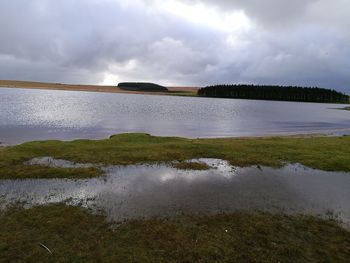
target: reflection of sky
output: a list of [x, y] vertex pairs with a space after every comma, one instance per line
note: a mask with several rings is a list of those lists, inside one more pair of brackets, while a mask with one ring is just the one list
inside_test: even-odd
[[1, 97], [2, 107], [7, 108], [8, 116], [1, 116], [2, 121], [6, 119], [8, 125], [23, 125], [70, 128], [89, 126], [91, 122], [97, 122], [92, 118], [96, 113], [94, 107], [90, 107], [94, 98], [90, 96], [84, 96], [83, 101], [76, 98], [76, 92], [70, 93], [72, 92], [55, 92], [42, 90], [35, 92], [31, 90], [9, 90], [10, 94], [6, 94]]
[[54, 138], [80, 138], [78, 134], [87, 133], [87, 137], [94, 138], [124, 132], [146, 132], [158, 135], [169, 135], [189, 137], [206, 137], [260, 135], [272, 133], [327, 129], [350, 128], [350, 112], [332, 109], [343, 107], [340, 105], [262, 101], [175, 97], [167, 96], [133, 95], [60, 91], [8, 89], [0, 89], [0, 140], [21, 141], [21, 135], [30, 134], [29, 129], [37, 129], [33, 133], [38, 135], [51, 130], [55, 130]]
[[[107, 173], [105, 177], [81, 180], [50, 179], [20, 180], [0, 180], [0, 206], [18, 202], [26, 202], [27, 206], [51, 203], [66, 202], [105, 212], [110, 218], [117, 219], [150, 216], [157, 216], [172, 215], [184, 212], [194, 213], [203, 212], [227, 212], [239, 210], [254, 210], [274, 212], [308, 213], [324, 215], [331, 210], [347, 223], [350, 223], [350, 208], [348, 204], [350, 197], [350, 178], [348, 173], [325, 172], [306, 168], [300, 165], [290, 165], [280, 169], [275, 169], [264, 167], [260, 169], [252, 167], [248, 168], [242, 168], [232, 167], [225, 161], [213, 159], [199, 159], [213, 168], [205, 171], [184, 171], [161, 165], [110, 166], [105, 168]], [[44, 159], [33, 161], [39, 163], [47, 162], [53, 165], [73, 167], [71, 163]]]

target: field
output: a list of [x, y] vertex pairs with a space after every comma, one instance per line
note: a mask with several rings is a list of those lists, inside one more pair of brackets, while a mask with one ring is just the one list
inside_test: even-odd
[[72, 84], [52, 83], [38, 82], [22, 81], [0, 80], [0, 87], [14, 88], [37, 89], [57, 90], [76, 91], [99, 92], [115, 93], [138, 94], [166, 95], [189, 96], [195, 96], [197, 92], [198, 88], [194, 87], [168, 87], [169, 92], [149, 92], [131, 91], [123, 90], [119, 88], [115, 86], [88, 85], [78, 85]]

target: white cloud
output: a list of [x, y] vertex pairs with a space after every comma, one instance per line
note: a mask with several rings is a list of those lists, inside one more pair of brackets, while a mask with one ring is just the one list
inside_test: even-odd
[[202, 3], [198, 2], [191, 4], [178, 1], [174, 0], [158, 0], [156, 2], [157, 8], [163, 10], [190, 22], [196, 24], [203, 26], [204, 25], [220, 31], [232, 32], [245, 30], [249, 30], [252, 26], [248, 18], [243, 11], [239, 10], [224, 12], [220, 9], [213, 7], [208, 6]]

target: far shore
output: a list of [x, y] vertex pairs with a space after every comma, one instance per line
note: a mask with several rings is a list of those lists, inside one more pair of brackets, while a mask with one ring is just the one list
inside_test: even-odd
[[58, 83], [37, 82], [27, 81], [0, 80], [0, 88], [15, 88], [32, 89], [55, 90], [74, 91], [97, 92], [113, 93], [136, 94], [141, 94], [164, 95], [192, 96], [195, 96], [197, 93], [198, 87], [182, 87], [178, 86], [174, 87], [167, 87], [170, 92], [151, 92], [133, 91], [123, 90], [115, 86], [93, 85], [68, 84]]

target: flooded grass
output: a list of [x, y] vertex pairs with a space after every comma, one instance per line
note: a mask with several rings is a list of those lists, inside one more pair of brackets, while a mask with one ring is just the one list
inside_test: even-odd
[[327, 221], [308, 216], [291, 216], [281, 215], [236, 213], [229, 215], [201, 216], [181, 216], [171, 219], [156, 219], [129, 221], [117, 226], [107, 222], [103, 216], [94, 215], [83, 209], [59, 204], [34, 208], [26, 210], [19, 208], [13, 208], [0, 213], [0, 253], [2, 262], [161, 262], [317, 262], [347, 262], [350, 256], [350, 233], [340, 227], [334, 221]]
[[[83, 178], [105, 176], [86, 180], [47, 179], [37, 180], [0, 180], [2, 202], [6, 199], [27, 203], [33, 202], [34, 207], [26, 210], [19, 206], [0, 210], [0, 261], [9, 262], [227, 262], [347, 262], [350, 256], [350, 233], [333, 221], [321, 219], [317, 217], [296, 215], [300, 211], [315, 215], [326, 209], [333, 208], [325, 218], [349, 219], [348, 198], [348, 173], [333, 174], [291, 165], [275, 170], [269, 167], [281, 167], [288, 163], [300, 163], [306, 166], [331, 171], [350, 172], [350, 137], [202, 139], [189, 139], [170, 137], [157, 137], [144, 134], [121, 134], [102, 141], [80, 140], [68, 142], [56, 141], [31, 142], [16, 146], [0, 148], [0, 179], [51, 178]], [[121, 224], [115, 224], [118, 218], [129, 219]], [[77, 206], [68, 206], [60, 203], [71, 203]], [[296, 209], [291, 213], [287, 213], [289, 208]], [[178, 167], [171, 167], [176, 160]], [[294, 171], [294, 176], [286, 176]], [[264, 210], [272, 213], [259, 213]], [[222, 216], [221, 212], [231, 213]], [[152, 165], [134, 165], [142, 163]], [[90, 208], [85, 210], [81, 206]]]
[[180, 170], [206, 170], [210, 169], [210, 166], [207, 165], [209, 164], [197, 162], [182, 162], [174, 164], [174, 167]]
[[309, 167], [330, 171], [350, 171], [350, 137], [327, 137], [295, 138], [286, 137], [266, 138], [234, 138], [212, 139], [189, 139], [174, 137], [158, 137], [145, 134], [120, 134], [104, 140], [79, 140], [67, 142], [61, 141], [49, 141], [31, 142], [15, 146], [0, 148], [0, 179], [31, 178], [51, 178], [57, 176], [61, 178], [88, 177], [99, 175], [103, 173], [95, 168], [83, 168], [72, 173], [72, 170], [60, 168], [51, 168], [43, 169], [22, 164], [27, 161], [37, 157], [51, 156], [57, 159], [62, 159], [80, 163], [123, 165], [142, 163], [152, 163], [182, 161], [197, 158], [219, 158], [229, 161], [232, 165], [241, 166], [262, 165], [276, 167], [280, 167], [287, 163], [300, 163]]
[[[263, 166], [243, 168], [232, 166], [226, 161], [218, 159], [201, 159], [184, 161], [190, 165], [180, 169], [166, 164], [115, 166], [110, 165], [102, 168], [105, 173], [103, 177], [87, 179], [37, 179], [15, 180], [0, 180], [0, 208], [20, 203], [27, 207], [58, 203], [63, 203], [84, 207], [96, 212], [103, 212], [110, 220], [119, 221], [143, 218], [166, 217], [175, 217], [180, 214], [206, 214], [231, 213], [236, 211], [281, 213], [290, 214], [307, 214], [325, 218], [335, 218], [346, 225], [350, 226], [350, 209], [349, 205], [350, 195], [350, 180], [349, 173], [339, 172], [329, 172], [307, 168], [301, 165], [289, 165], [277, 169]], [[89, 167], [89, 164], [72, 163], [67, 161], [44, 157], [34, 159], [29, 162], [35, 164], [44, 164], [50, 167]], [[200, 170], [186, 169], [195, 164], [205, 165], [211, 169]]]
[[104, 173], [101, 169], [92, 167], [88, 168], [62, 168], [50, 167], [39, 165], [35, 165], [13, 164], [15, 165], [10, 165], [0, 168], [0, 179], [22, 179], [33, 178], [31, 179], [40, 178], [77, 178], [75, 179], [90, 178], [97, 177], [103, 175]]

